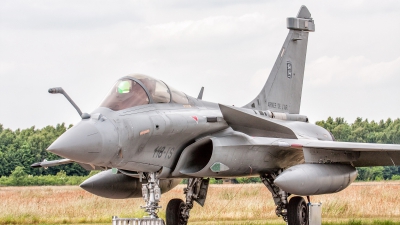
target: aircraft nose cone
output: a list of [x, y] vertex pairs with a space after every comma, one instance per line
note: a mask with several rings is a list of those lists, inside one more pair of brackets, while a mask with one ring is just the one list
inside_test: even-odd
[[102, 137], [100, 133], [96, 127], [91, 123], [87, 121], [82, 121], [67, 131], [51, 144], [47, 150], [62, 157], [70, 159], [76, 161], [85, 163], [89, 163], [93, 161], [100, 154], [102, 150]]

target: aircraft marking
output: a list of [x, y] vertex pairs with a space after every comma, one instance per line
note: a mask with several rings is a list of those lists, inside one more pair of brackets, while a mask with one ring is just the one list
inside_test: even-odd
[[288, 105], [286, 104], [277, 103], [273, 102], [268, 102], [268, 106], [269, 108], [273, 108], [285, 110], [288, 110]]
[[154, 158], [162, 158], [163, 154], [164, 155], [163, 159], [169, 159], [171, 158], [173, 154], [175, 149], [174, 147], [158, 146], [154, 149], [153, 159]]
[[198, 117], [196, 116], [192, 116], [192, 117], [196, 122], [198, 125]]

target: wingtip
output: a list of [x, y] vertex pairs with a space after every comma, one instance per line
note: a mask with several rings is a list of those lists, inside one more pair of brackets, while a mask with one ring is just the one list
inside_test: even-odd
[[41, 164], [41, 162], [36, 162], [38, 163], [33, 163], [30, 167], [34, 168], [38, 168], [42, 167]]

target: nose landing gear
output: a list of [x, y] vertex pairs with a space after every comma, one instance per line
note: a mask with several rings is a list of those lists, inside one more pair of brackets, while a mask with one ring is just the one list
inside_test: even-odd
[[150, 215], [148, 217], [153, 219], [158, 217], [157, 213], [159, 208], [161, 208], [161, 206], [157, 206], [161, 198], [161, 190], [159, 186], [158, 187], [159, 180], [156, 176], [156, 173], [148, 173], [147, 176], [148, 183], [146, 184], [142, 184], [142, 195], [146, 203], [146, 205], [145, 206], [141, 206], [141, 208], [146, 210], [145, 211]]

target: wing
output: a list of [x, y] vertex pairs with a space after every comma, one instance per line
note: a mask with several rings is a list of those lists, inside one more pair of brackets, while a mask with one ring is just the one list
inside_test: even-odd
[[233, 130], [252, 136], [255, 136], [253, 140], [258, 140], [259, 147], [263, 146], [266, 147], [269, 145], [276, 146], [280, 149], [295, 149], [303, 151], [304, 159], [305, 163], [349, 163], [356, 167], [369, 166], [392, 166], [400, 165], [400, 145], [360, 143], [342, 142], [331, 141], [330, 134], [324, 129], [318, 126], [312, 124], [293, 121], [286, 121], [270, 118], [252, 113], [253, 111], [219, 104], [220, 108], [224, 118]]
[[[76, 162], [70, 159], [64, 159], [48, 161], [45, 159], [44, 161], [35, 163], [30, 166], [33, 168], [37, 168], [41, 167], [45, 168], [62, 165], [67, 164], [73, 163]], [[103, 170], [105, 169], [94, 165], [89, 164], [85, 164], [77, 162], [75, 163], [77, 163], [85, 169], [90, 171], [91, 170]]]
[[31, 165], [32, 169], [33, 168], [45, 167], [43, 168], [51, 167], [61, 165], [73, 163], [75, 161], [68, 159], [64, 159], [48, 161], [46, 159], [41, 162], [38, 162]]
[[400, 165], [400, 145], [386, 144], [357, 143], [347, 142], [324, 141], [301, 139], [280, 139], [270, 144], [282, 148], [298, 149], [303, 151], [305, 163], [349, 163], [356, 167], [373, 166], [396, 166]]

